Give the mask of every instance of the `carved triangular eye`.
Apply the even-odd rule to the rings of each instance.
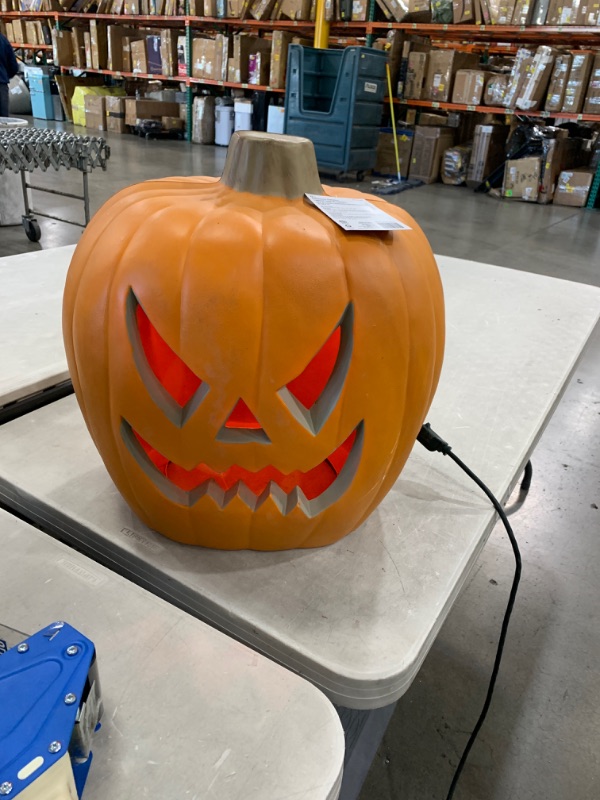
[[[195,374],[162,337],[152,323],[131,289],[127,301],[127,325],[136,365],[150,396],[172,422],[181,427],[194,412],[209,390],[208,384]]]
[[[328,418],[339,399],[351,360],[353,337],[353,305],[349,302],[340,321],[325,343],[307,365],[302,372],[277,392],[295,418],[314,434],[318,433]]]

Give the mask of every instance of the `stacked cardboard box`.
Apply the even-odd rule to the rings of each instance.
[[[528,202],[537,202],[539,191],[539,185],[541,169],[541,157],[527,157],[519,159],[507,161],[504,175],[504,179],[502,193],[504,197],[521,200]]]
[[[439,178],[441,161],[445,150],[454,144],[454,129],[446,127],[422,126],[416,125],[409,173],[409,177],[421,180],[427,184],[436,182]]]
[[[432,49],[430,53],[426,79],[422,95],[424,99],[443,102],[448,102],[451,96],[455,77],[458,70],[465,69],[476,69],[480,57],[476,54],[446,49]]]
[[[380,174],[397,176],[396,151],[394,145],[394,137],[391,129],[382,129],[380,132],[377,149],[375,171]],[[396,141],[400,166],[400,173],[402,177],[406,178],[408,174],[413,145],[414,134],[414,130],[398,130],[396,136]]]
[[[505,147],[509,130],[508,126],[498,124],[488,125],[480,124],[475,127],[472,152],[467,171],[466,182],[470,188],[476,188],[496,169],[505,161]]]

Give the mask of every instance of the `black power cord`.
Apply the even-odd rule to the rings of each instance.
[[[446,800],[451,800],[469,754],[483,724],[490,707],[503,653],[508,627],[516,596],[521,575],[522,565],[520,552],[515,536],[503,507],[488,488],[451,449],[450,445],[446,442],[426,423],[421,429],[417,439],[426,449],[432,452],[439,452],[450,457],[477,485],[489,499],[503,523],[512,547],[515,559],[515,572],[507,606],[503,620],[493,668],[485,700],[480,715],[470,736],[454,774],[447,796]],[[529,488],[532,472],[529,464],[523,483],[527,483],[525,493]]]

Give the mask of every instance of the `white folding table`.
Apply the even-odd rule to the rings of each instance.
[[[222,552],[181,546],[145,528],[121,500],[89,438],[73,397],[56,402],[0,428],[0,499],[10,507],[158,595],[238,638],[314,682],[339,706],[352,709],[385,709],[379,720],[385,722],[395,701],[408,689],[495,523],[495,515],[487,500],[451,461],[416,446],[395,487],[361,528],[334,545],[317,550],[276,553]],[[600,289],[560,280],[447,257],[438,257],[447,300],[447,350],[440,384],[428,420],[501,500],[506,498],[517,481],[568,382],[600,313]]]
[[[0,551],[2,555],[2,579],[0,583],[0,624],[31,634],[59,618],[68,622],[95,642],[104,710],[102,726],[93,739],[94,758],[84,794],[85,800],[130,800],[147,797],[175,800],[214,798],[221,800],[280,800],[285,797],[331,800],[338,797],[344,753],[344,736],[337,712],[322,693],[308,682],[7,513],[0,510]]]
[[[0,258],[0,421],[17,415],[45,402],[72,392],[61,333],[61,306],[67,270],[75,245]]]

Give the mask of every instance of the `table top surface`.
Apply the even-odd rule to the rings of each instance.
[[[58,384],[69,377],[62,337],[61,326],[62,298],[67,270],[75,245],[0,258],[0,351],[2,355],[2,368],[0,372],[0,406]]]
[[[416,447],[392,491],[360,529],[328,548],[277,553],[223,552],[178,545],[147,529],[121,500],[89,438],[73,396],[0,427],[0,499],[155,592],[248,643],[316,683],[338,704],[359,709],[388,705],[407,691],[493,526],[495,515],[487,500],[450,460]],[[447,305],[447,349],[440,386],[427,419],[500,499],[508,496],[565,388],[600,313],[600,289],[448,257],[438,257]]]
[[[196,798],[276,800],[286,797],[313,799],[338,797],[344,754],[344,736],[337,712],[321,692],[301,678],[0,509],[0,550],[2,554],[2,580],[0,584],[0,623],[31,634],[58,619],[64,619],[92,639],[96,647],[104,708],[103,724],[93,741],[94,758],[85,792],[85,800],[129,800],[146,797],[182,800]]]

